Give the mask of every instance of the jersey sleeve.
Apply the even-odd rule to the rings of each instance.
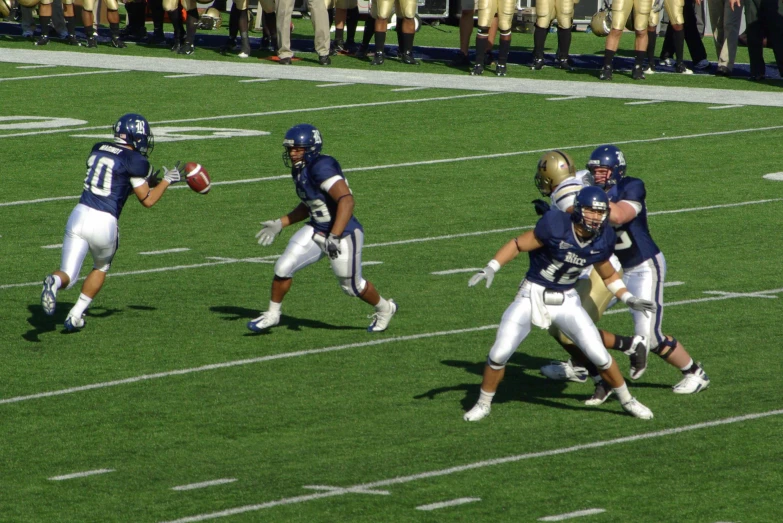
[[[130,179],[139,178],[143,179],[150,174],[151,167],[147,158],[140,154],[131,154],[126,157],[126,167],[128,175]]]
[[[553,228],[551,224],[554,212],[550,211],[546,213],[539,219],[534,228],[534,234],[537,239],[543,243],[547,243],[547,242],[551,237]]]
[[[568,209],[573,206],[577,195],[583,186],[581,180],[574,178],[568,178],[559,184],[555,190],[551,195],[552,205],[556,207],[563,212],[567,212]]]
[[[344,179],[340,165],[333,157],[324,155],[318,158],[318,161],[312,166],[311,175],[313,179],[323,191],[328,193],[329,189],[337,182]]]
[[[639,179],[631,179],[623,189],[622,193],[618,196],[620,201],[636,202],[640,205],[644,203],[646,196],[646,190],[643,181]]]

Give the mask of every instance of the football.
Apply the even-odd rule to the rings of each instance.
[[[188,162],[185,166],[184,171],[187,183],[192,190],[201,194],[207,194],[211,188],[211,180],[207,171],[202,165],[194,162]]]

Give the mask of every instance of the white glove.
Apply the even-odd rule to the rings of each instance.
[[[643,299],[633,296],[632,296],[623,301],[628,305],[630,309],[641,312],[647,317],[649,317],[648,313],[656,311],[656,304],[648,300]]]
[[[161,167],[164,173],[163,179],[169,182],[169,184],[174,184],[181,181],[182,177],[180,172],[179,172],[178,168],[181,162],[179,160],[171,170],[165,167]]]
[[[283,227],[282,223],[280,219],[277,219],[273,221],[265,221],[261,223],[264,226],[256,235],[259,245],[266,246],[270,245],[281,231]]]
[[[330,233],[325,242],[324,247],[324,252],[328,255],[330,259],[337,259],[341,253],[340,244],[340,238],[335,235]]]
[[[486,280],[486,288],[490,287],[494,278],[496,272],[501,268],[500,264],[494,259],[489,262],[487,266],[479,272],[473,276],[471,278],[468,283],[468,287],[473,287],[482,280]]]

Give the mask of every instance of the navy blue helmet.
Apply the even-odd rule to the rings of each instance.
[[[597,186],[607,189],[617,184],[626,172],[626,162],[622,151],[617,147],[613,145],[601,145],[592,152],[586,167],[595,178],[594,168],[603,167],[610,169],[610,175],[602,182],[595,181]]]
[[[608,221],[610,211],[608,198],[605,192],[600,188],[593,186],[588,186],[581,189],[576,198],[573,208],[571,218],[573,222],[582,226],[585,231],[593,235],[600,234]],[[601,212],[602,216],[600,220],[590,219],[586,218],[584,214],[585,209]]]
[[[320,154],[322,147],[322,140],[320,132],[317,128],[309,124],[298,124],[289,129],[285,135],[283,143],[284,150],[283,155],[284,164],[288,167],[292,167],[293,163],[290,154],[290,148],[305,148],[304,161],[305,164],[313,162]]]
[[[133,113],[129,113],[120,117],[114,125],[113,130],[116,143],[127,145],[145,156],[150,156],[154,147],[154,138],[149,123],[143,116]]]

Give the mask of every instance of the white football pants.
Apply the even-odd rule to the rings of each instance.
[[[663,253],[659,253],[654,257],[633,268],[625,269],[622,275],[622,279],[629,291],[637,297],[651,301],[656,304],[656,310],[647,317],[644,313],[637,311],[631,311],[633,315],[635,328],[635,335],[647,336],[652,349],[665,339],[661,329],[663,314],[663,286],[665,281],[666,265]]]
[[[78,279],[80,271],[88,250],[91,252],[94,261],[93,268],[107,273],[119,244],[119,233],[117,220],[113,215],[87,206],[80,203],[74,209],[70,215],[67,223],[64,237],[60,270],[68,275],[70,280],[68,288],[72,287]]]

